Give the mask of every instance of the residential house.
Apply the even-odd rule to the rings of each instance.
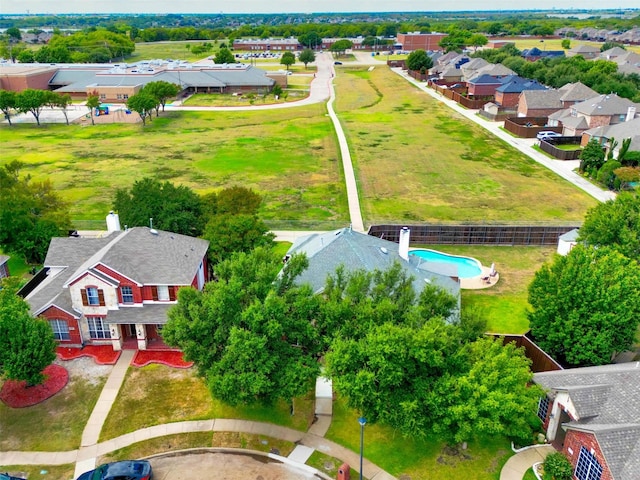
[[[193,287],[201,290],[208,279],[206,254],[209,242],[200,239],[145,227],[136,227],[121,231],[114,228],[102,238],[52,238],[44,263],[45,275],[36,275],[37,284],[28,284],[26,299],[34,316],[43,317],[49,322],[60,345],[77,347],[89,344],[107,344],[118,350],[125,348],[149,349],[166,347],[161,338],[162,327],[166,323],[168,309],[176,303],[177,290],[183,287]]]
[[[558,89],[536,90],[527,90],[523,91],[519,98],[517,111],[518,117],[546,117],[560,110],[565,109],[576,103],[592,98],[598,95],[595,91],[579,82],[567,84]]]
[[[577,136],[582,134],[586,130],[601,126],[613,125],[634,119],[639,105],[625,98],[620,97],[615,94],[609,94],[607,95],[600,95],[575,104],[567,109],[549,116],[549,124],[552,126],[562,125],[564,136]]]
[[[512,76],[504,77],[502,85],[496,88],[494,97],[495,103],[504,108],[514,109],[518,104],[521,93],[528,90],[545,91],[549,89],[535,80],[525,78],[515,75]]]
[[[405,227],[402,231],[399,244],[373,236],[353,231],[350,227],[326,233],[313,234],[297,239],[286,254],[305,252],[310,265],[296,280],[299,284],[308,283],[317,294],[323,290],[328,274],[334,274],[337,268],[342,265],[348,271],[363,269],[369,271],[388,269],[394,262],[398,262],[407,273],[414,278],[414,289],[419,293],[426,284],[432,284],[442,288],[460,301],[460,288],[457,270],[453,265],[434,262],[424,262],[417,257],[409,254],[409,229]]]
[[[433,67],[429,71],[430,76],[436,76],[446,82],[457,82],[462,80],[463,76],[463,72],[461,68],[464,64],[469,63],[471,59],[467,55],[459,54],[456,52],[448,52],[438,58]]]
[[[536,47],[530,49],[526,49],[522,51],[521,56],[526,60],[532,62],[545,58],[560,58],[565,56],[565,52],[562,50],[541,50]]]
[[[8,277],[10,275],[8,266],[8,262],[10,258],[9,256],[4,255],[0,255],[0,279]]]
[[[476,76],[477,76],[477,70],[490,64],[484,58],[473,58],[468,61],[460,66],[463,76],[462,78],[465,82]]]
[[[604,60],[613,61],[617,58],[624,54],[629,53],[626,50],[620,47],[616,46],[616,47],[611,48],[602,52],[597,57]]]
[[[640,371],[640,362],[627,363],[535,373],[532,380],[546,390],[548,394],[540,400],[538,414],[547,433],[547,439],[567,456],[573,466],[576,480],[630,480],[640,478]]]
[[[612,60],[618,65],[617,69],[618,73],[627,74],[633,74],[640,75],[640,54],[630,51],[628,51],[616,57]]]
[[[630,138],[631,142],[629,147],[629,151],[640,151],[640,117],[633,117],[632,119],[630,114],[627,121],[613,125],[600,126],[587,130],[583,133],[582,145],[586,145],[591,139],[596,139],[602,145],[606,145],[611,138],[617,139],[618,143],[614,150],[614,156],[616,158],[622,144],[622,140]]]
[[[589,45],[580,44],[574,46],[566,52],[566,56],[569,57],[577,56],[579,55],[588,60],[597,58],[600,53],[600,49]]]

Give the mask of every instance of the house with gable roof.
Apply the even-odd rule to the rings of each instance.
[[[414,291],[419,294],[426,284],[432,284],[441,288],[456,298],[460,310],[460,286],[457,269],[454,265],[436,262],[426,262],[415,256],[409,254],[409,229],[402,230],[399,244],[370,235],[353,231],[350,227],[324,233],[318,233],[298,238],[287,252],[288,256],[301,252],[306,254],[309,264],[308,268],[296,279],[296,283],[311,285],[314,292],[319,293],[324,289],[327,276],[334,273],[339,266],[343,266],[347,271],[364,270],[371,272],[375,270],[386,270],[396,262],[413,278]]]
[[[20,291],[30,305],[32,314],[46,319],[51,326],[55,337],[61,346],[112,345],[114,350],[129,348],[141,350],[166,347],[161,338],[161,329],[166,322],[168,309],[175,304],[178,289],[185,287],[203,288],[208,278],[207,254],[208,242],[201,239],[145,227],[134,227],[124,231],[113,230],[103,237],[97,238],[69,237],[52,239],[41,272]]]
[[[588,60],[597,58],[601,52],[599,48],[588,45],[580,44],[582,45],[576,45],[567,51],[566,54],[567,57],[580,56]]]
[[[612,93],[613,94],[600,95],[575,104],[565,110],[558,112],[549,116],[549,126],[555,126],[562,125],[564,136],[579,136],[586,130],[601,126],[613,125],[634,119],[640,106],[629,100]]]
[[[532,380],[547,391],[547,395],[540,400],[538,414],[547,433],[547,439],[567,456],[573,465],[574,477],[579,480],[630,480],[640,478],[640,380],[640,362],[627,363],[535,373]]]
[[[627,121],[613,125],[602,126],[587,130],[583,134],[582,144],[585,145],[592,139],[596,139],[601,145],[606,145],[610,138],[614,138],[619,142],[614,151],[614,155],[617,159],[617,154],[622,144],[622,140],[630,138],[631,142],[629,148],[630,151],[640,151],[640,117],[636,117]]]
[[[574,104],[596,96],[599,94],[580,82],[566,84],[559,89],[533,90],[526,90],[519,96],[517,109],[518,117],[547,117],[555,112],[569,107]]]

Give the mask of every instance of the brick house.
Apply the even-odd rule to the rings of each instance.
[[[440,41],[449,35],[441,33],[426,33],[414,32],[412,33],[397,33],[397,43],[402,45],[402,50],[407,51],[412,51],[421,49],[427,51],[435,51],[444,50],[439,45]]]
[[[574,469],[574,478],[578,480],[630,480],[640,478],[640,373],[640,362],[627,363],[535,373],[533,381],[548,391],[547,396],[540,400],[538,414],[547,433],[547,439],[571,461]]]
[[[517,111],[519,117],[546,117],[560,110],[568,108],[576,103],[581,102],[587,99],[596,97],[598,93],[581,83],[577,82],[567,84],[558,89],[536,90],[529,90],[523,91],[519,98]]]
[[[44,275],[38,274],[34,279],[34,284],[27,284],[26,297],[33,315],[43,317],[49,322],[60,345],[77,347],[89,344],[111,344],[114,350],[129,348],[145,350],[165,347],[161,337],[161,330],[167,319],[168,309],[175,304],[178,289],[185,287],[203,288],[208,276],[206,254],[209,244],[205,240],[143,227],[136,227],[123,231],[115,230],[100,238],[52,238],[44,264]]]
[[[495,103],[505,108],[515,108],[518,104],[521,93],[528,90],[546,91],[548,87],[546,87],[535,80],[524,78],[515,75],[503,79],[503,84],[496,89],[494,98]]]

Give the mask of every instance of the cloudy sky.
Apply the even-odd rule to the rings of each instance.
[[[0,0],[0,14],[84,13],[272,13],[357,12],[471,10],[501,10],[519,8],[552,9],[585,8],[589,9],[608,8],[639,8],[638,0],[615,0],[610,4],[601,0],[536,0],[525,4],[511,0],[459,0],[455,2],[444,2],[440,0],[304,0],[235,0],[229,1],[209,0]]]

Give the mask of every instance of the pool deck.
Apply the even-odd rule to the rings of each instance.
[[[490,274],[492,270],[488,267],[482,266],[482,271],[481,275],[475,277],[469,278],[460,278],[460,288],[465,289],[484,289],[489,288],[497,284],[499,280],[499,273],[496,271],[492,277]]]

